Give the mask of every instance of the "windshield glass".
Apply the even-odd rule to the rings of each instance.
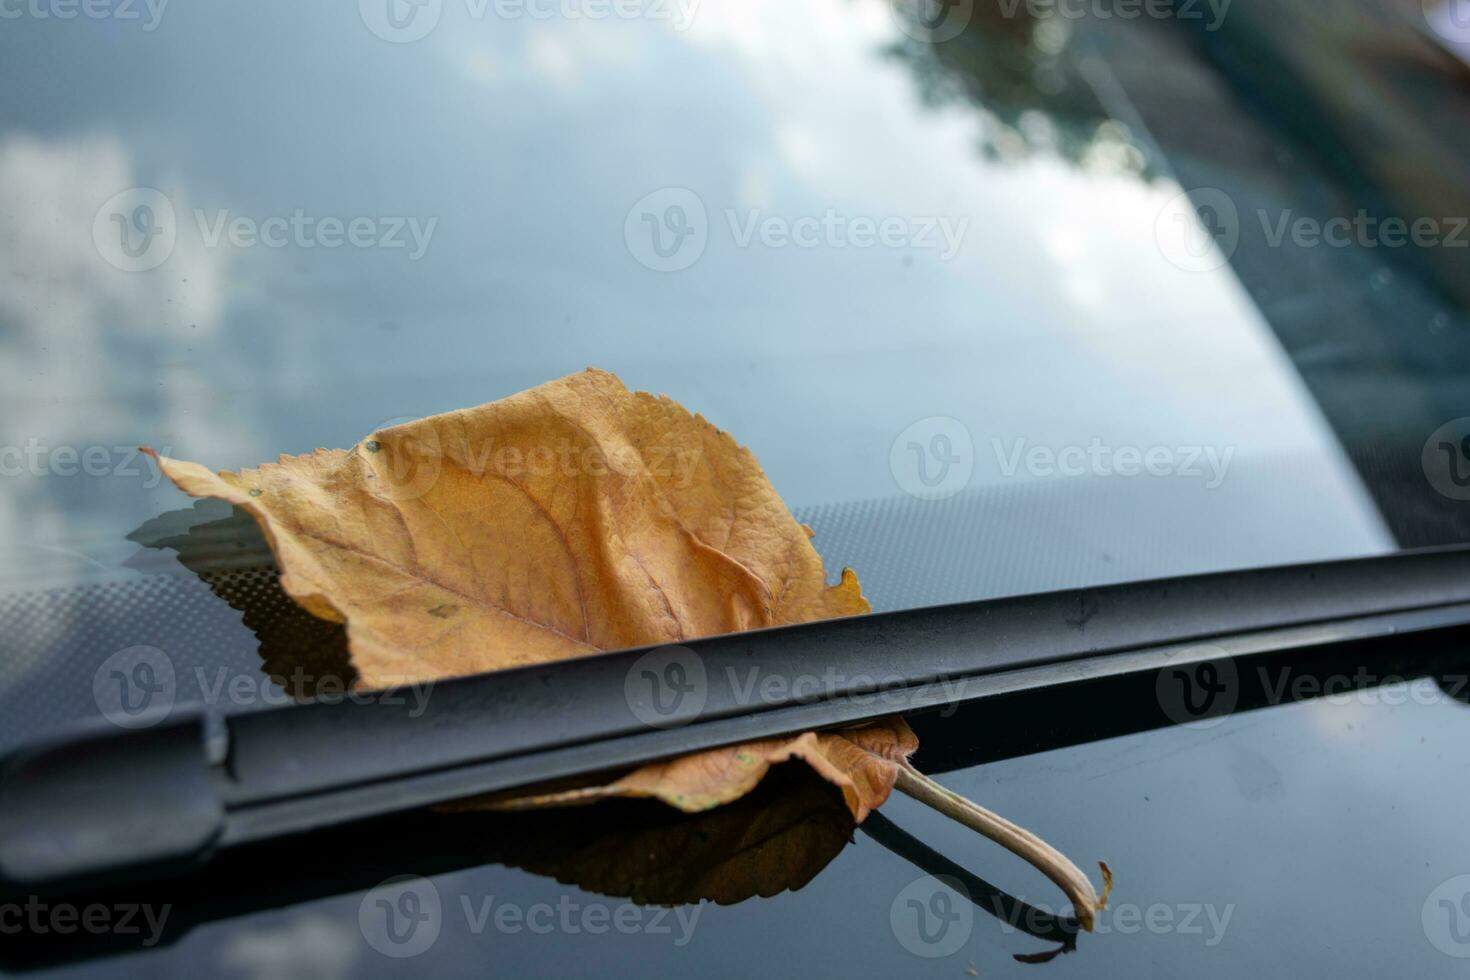
[[[21,639],[0,671],[1,715],[37,727],[92,711],[94,672],[115,652],[145,646],[166,651],[183,699],[208,699],[217,670],[260,673],[261,635],[313,629],[288,606],[244,617],[194,576],[233,574],[268,592],[274,579],[250,525],[175,491],[135,446],[229,470],[320,447],[346,447],[382,425],[486,402],[592,364],[699,411],[752,449],[797,517],[812,526],[831,575],[850,564],[880,610],[1133,579],[1379,553],[1397,543],[1313,393],[1230,262],[1208,207],[1197,208],[1121,86],[1109,56],[1064,19],[975,15],[957,29],[883,0],[707,0],[635,5],[639,16],[547,16],[535,5],[445,3],[414,5],[138,5],[136,18],[12,17],[0,33],[0,59],[13,92],[0,119],[0,343],[3,347],[0,528],[4,620]],[[209,554],[179,557],[179,535],[212,523]]]

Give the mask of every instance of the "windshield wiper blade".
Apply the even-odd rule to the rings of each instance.
[[[94,727],[14,754],[0,770],[0,888],[33,892],[165,874],[197,865],[220,849],[580,773],[626,767],[659,757],[1055,685],[1208,661],[1470,624],[1470,548],[1457,547],[1346,561],[1223,573],[935,607],[690,641],[675,648],[631,650],[442,682],[421,703],[400,691],[229,718],[223,756],[211,762],[202,714],[179,711],[153,727],[130,731]]]

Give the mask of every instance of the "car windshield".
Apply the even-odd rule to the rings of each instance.
[[[346,447],[384,425],[490,401],[592,365],[697,410],[750,447],[798,518],[812,526],[830,574],[852,565],[879,610],[1242,567],[1360,556],[1461,538],[1433,521],[1406,535],[1369,462],[1406,451],[1414,501],[1451,502],[1462,490],[1454,414],[1419,396],[1421,375],[1464,364],[1464,315],[1441,270],[1408,271],[1358,241],[1337,250],[1301,244],[1298,219],[1337,206],[1324,176],[1201,67],[1206,55],[1156,39],[1179,24],[1080,24],[1063,16],[1001,16],[881,0],[679,0],[608,7],[495,3],[170,5],[158,0],[100,17],[32,4],[0,29],[0,60],[11,91],[0,124],[0,400],[0,618],[12,640],[0,669],[0,743],[93,712],[108,658],[140,647],[165,651],[180,695],[231,710],[269,706],[269,692],[223,697],[218,679],[262,674],[260,655],[314,627],[278,603],[252,618],[209,590],[224,575],[265,591],[275,580],[249,522],[185,498],[135,446],[229,470],[320,447]],[[1400,382],[1390,413],[1365,429],[1350,383]],[[1189,135],[1200,119],[1237,138],[1238,159],[1203,150]],[[1247,44],[1250,11],[1217,33],[1203,4],[1200,33]],[[183,554],[189,528],[214,527],[208,554]],[[1183,88],[1139,82],[1146,62]],[[1414,363],[1380,337],[1415,341]],[[1267,160],[1292,179],[1263,184]]]

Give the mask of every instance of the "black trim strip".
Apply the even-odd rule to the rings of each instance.
[[[149,854],[202,858],[209,849],[295,833],[575,773],[629,766],[657,757],[1020,691],[1194,662],[1470,624],[1470,547],[1456,547],[1358,560],[1244,571],[946,606],[691,641],[677,648],[638,649],[435,684],[423,705],[399,691],[360,701],[295,707],[230,719],[228,758],[213,767],[213,781],[172,780],[214,799],[149,799],[153,833]],[[20,753],[0,773],[0,880],[27,886],[133,869],[134,846],[108,823],[123,801],[94,798],[92,764],[100,736]],[[141,740],[137,733],[108,734],[109,758],[128,760],[140,786],[160,785],[159,765],[178,765],[179,752],[160,753],[155,730],[152,749],[130,754],[115,743]],[[208,814],[212,802],[223,815],[211,839],[194,820],[173,855],[157,836],[171,824],[171,806]],[[652,705],[644,671],[683,686],[685,698],[665,721]],[[200,740],[198,722],[168,723],[177,740]],[[196,765],[207,765],[201,742]],[[78,850],[76,841],[104,842]]]

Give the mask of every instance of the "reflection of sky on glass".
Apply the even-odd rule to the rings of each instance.
[[[446,0],[438,29],[417,43],[392,45],[370,34],[352,6],[279,3],[169,7],[155,32],[113,21],[6,21],[0,51],[12,94],[0,118],[1,444],[156,445],[216,467],[251,465],[281,453],[348,445],[383,420],[473,405],[591,364],[617,371],[629,385],[669,393],[750,444],[793,507],[898,495],[888,463],[892,440],[919,417],[953,415],[976,436],[975,486],[1005,483],[990,443],[1234,446],[1231,477],[1219,490],[1188,497],[1203,523],[1233,499],[1270,525],[1310,511],[1314,526],[1240,554],[1195,556],[1200,567],[1362,553],[1388,546],[1377,519],[1259,318],[1230,274],[1180,272],[1155,246],[1153,220],[1177,187],[1040,153],[1020,162],[987,163],[977,151],[983,116],[973,105],[922,108],[910,70],[880,53],[899,33],[879,0],[703,0],[686,31],[658,21],[476,20],[462,2]],[[106,562],[120,536],[182,498],[148,479],[23,476],[0,483],[0,523],[11,572],[58,548]],[[402,216],[438,220],[426,255],[415,263],[400,249],[205,248],[191,210],[216,215]],[[725,212],[768,215],[937,216],[969,221],[959,254],[944,262],[933,249],[738,248]],[[163,189],[179,213],[178,248],[158,270],[127,275],[100,261],[90,232],[100,202],[134,184]],[[709,248],[693,267],[675,274],[652,273],[631,258],[622,233],[632,203],[665,185],[691,188],[709,210]],[[1289,457],[1308,482],[1283,481],[1272,466]],[[1148,520],[1146,482],[1137,481],[1138,520]],[[1038,521],[1038,548],[1065,547]]]

